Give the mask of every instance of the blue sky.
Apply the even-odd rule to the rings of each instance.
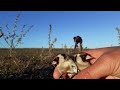
[[[0,26],[3,28],[3,32],[7,33],[6,32],[6,24],[8,23],[11,30],[13,29],[13,25],[16,15],[20,13],[21,14],[19,19],[18,26],[17,30],[20,31],[20,30],[24,24],[27,25],[27,28],[32,25],[34,25],[34,26],[31,31],[27,34],[25,38],[23,38],[23,43],[25,44],[19,45],[19,47],[24,48],[42,48],[40,47],[48,48],[48,38],[49,26],[51,23],[52,27],[52,34],[51,39],[57,38],[57,42],[54,44],[55,48],[60,48],[63,46],[60,44],[65,44],[69,47],[72,47],[70,46],[74,45],[73,37],[77,35],[81,36],[83,39],[83,47],[93,48],[108,47],[112,45],[113,46],[118,46],[118,35],[116,30],[115,29],[116,27],[120,28],[120,11],[0,11]],[[0,39],[0,47],[4,48],[5,47],[3,46],[8,47],[7,45],[1,37]]]

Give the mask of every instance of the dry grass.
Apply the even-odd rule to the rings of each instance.
[[[52,49],[52,53],[50,57],[49,53],[49,49],[46,49],[43,48],[39,49],[15,49],[14,52],[14,57],[9,57],[9,53],[8,51],[10,50],[6,49],[0,49],[0,79],[53,79],[52,74],[54,69],[51,65],[51,62],[56,55],[60,53],[70,54],[73,53],[78,53],[78,51],[73,52],[73,49]]]

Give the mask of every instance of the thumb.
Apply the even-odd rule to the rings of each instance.
[[[110,71],[110,64],[109,66],[108,61],[104,60],[102,57],[100,58],[93,64],[80,72],[71,79],[99,79],[103,77],[107,76],[111,74]]]
[[[59,79],[61,75],[61,74],[58,69],[58,66],[56,66],[53,73],[53,78],[55,79]]]

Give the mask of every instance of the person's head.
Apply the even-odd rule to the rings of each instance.
[[[76,37],[73,37],[74,42],[76,42]]]
[[[3,32],[1,30],[0,33],[0,39],[3,35]]]
[[[74,38],[73,36],[74,42],[78,43],[82,43],[82,38],[79,36],[75,36]]]

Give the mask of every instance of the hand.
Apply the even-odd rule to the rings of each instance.
[[[87,68],[83,70],[72,78],[73,79],[98,79],[102,78],[109,79],[119,79],[120,77],[120,47],[111,47],[107,48],[103,48],[95,49],[84,51],[82,52],[85,52],[89,54],[95,58],[90,61],[90,62],[92,65]]]

